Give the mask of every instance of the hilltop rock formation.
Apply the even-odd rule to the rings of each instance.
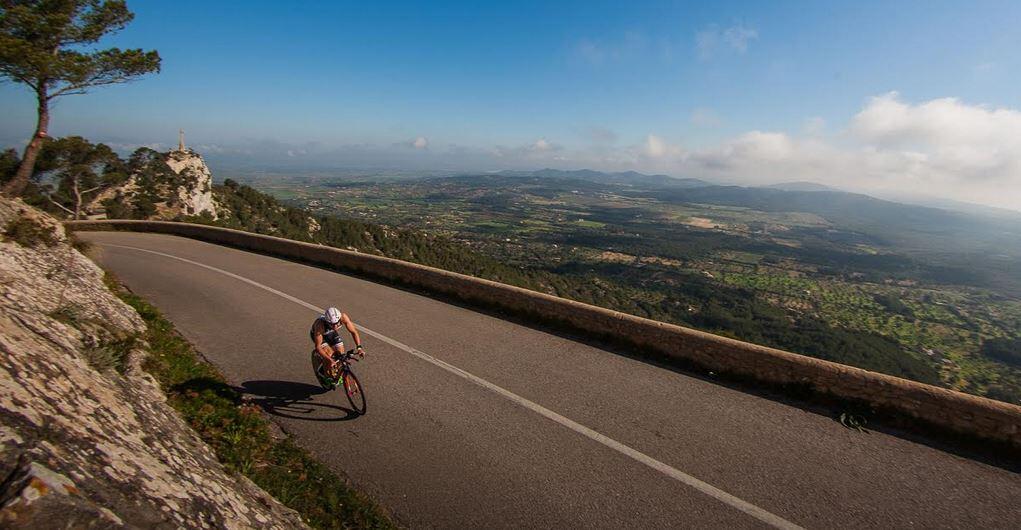
[[[199,154],[191,150],[184,151],[172,151],[167,156],[166,163],[175,173],[188,179],[190,186],[179,186],[176,190],[179,204],[186,215],[200,215],[207,212],[213,219],[217,219],[217,209],[214,203],[212,189],[212,176],[210,171]]]
[[[183,217],[204,216],[214,221],[219,217],[218,209],[213,197],[211,172],[199,154],[190,149],[180,149],[162,153],[149,149],[141,149],[132,156],[129,163],[132,173],[125,183],[104,190],[95,197],[86,208],[90,218],[96,219],[111,218],[137,218],[171,220]]]
[[[245,478],[226,471],[211,451],[165,402],[165,397],[155,381],[140,368],[146,345],[134,339],[145,327],[138,314],[108,291],[103,282],[103,272],[91,261],[70,246],[59,222],[19,202],[0,199],[0,225],[5,233],[0,246],[0,528],[91,528],[95,527],[196,528],[304,528],[300,518]],[[177,162],[181,171],[199,168],[186,156]]]

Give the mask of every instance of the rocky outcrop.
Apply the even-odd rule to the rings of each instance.
[[[186,215],[200,215],[205,212],[211,215],[213,219],[217,219],[217,209],[213,201],[211,173],[199,154],[191,150],[178,151],[172,151],[167,155],[166,164],[176,173],[186,178],[189,182],[194,181],[193,186],[179,186],[176,191],[179,201]]]
[[[189,148],[162,153],[150,151],[136,163],[135,172],[122,184],[104,190],[94,197],[86,207],[89,219],[101,219],[120,216],[111,214],[112,209],[122,213],[130,212],[129,217],[168,220],[194,216],[207,216],[213,220],[219,219],[219,212],[213,196],[211,172],[199,154]]]
[[[68,244],[60,223],[20,203],[0,198],[0,225],[7,232],[0,248],[0,527],[31,528],[148,527],[163,528],[303,528],[301,518],[244,478],[225,471],[214,454],[177,415],[154,380],[139,367],[145,355],[145,344],[134,340],[145,328],[139,315],[105,289],[102,270]],[[38,231],[15,230],[13,220]],[[53,237],[25,236],[46,232]]]

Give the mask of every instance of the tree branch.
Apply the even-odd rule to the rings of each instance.
[[[46,197],[51,203],[60,208],[66,212],[70,215],[75,216],[74,212],[54,200],[51,196],[47,195],[46,196]]]
[[[28,85],[33,91],[37,90],[37,85],[34,80],[24,76],[22,74],[9,70],[5,68],[0,68],[0,74],[8,77],[15,81]]]
[[[89,88],[107,85],[127,83],[136,80],[131,76],[127,75],[102,79],[103,74],[98,74],[91,78],[82,82],[71,84],[50,94],[48,99],[52,99],[64,95],[75,95],[86,94]]]

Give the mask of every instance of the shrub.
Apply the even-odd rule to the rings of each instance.
[[[78,237],[73,233],[69,233],[69,241],[73,248],[84,254],[88,252],[93,246],[91,242],[82,239]]]
[[[97,345],[83,349],[83,354],[87,362],[96,370],[102,372],[113,369],[122,374],[126,371],[128,357],[131,351],[135,346],[137,338],[132,336],[124,339],[102,341]]]
[[[4,241],[12,241],[22,246],[31,248],[43,245],[49,247],[56,245],[59,241],[55,228],[47,225],[29,216],[22,215],[17,218],[10,221],[4,229]]]

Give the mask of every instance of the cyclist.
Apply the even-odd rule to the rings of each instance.
[[[341,326],[347,329],[355,343],[357,355],[364,356],[364,352],[359,334],[354,324],[349,318],[347,314],[343,313],[334,307],[330,307],[315,320],[310,331],[310,336],[316,350],[324,361],[320,366],[323,373],[335,377],[335,370],[338,363],[333,357],[334,353],[345,353],[344,346],[340,333]]]

